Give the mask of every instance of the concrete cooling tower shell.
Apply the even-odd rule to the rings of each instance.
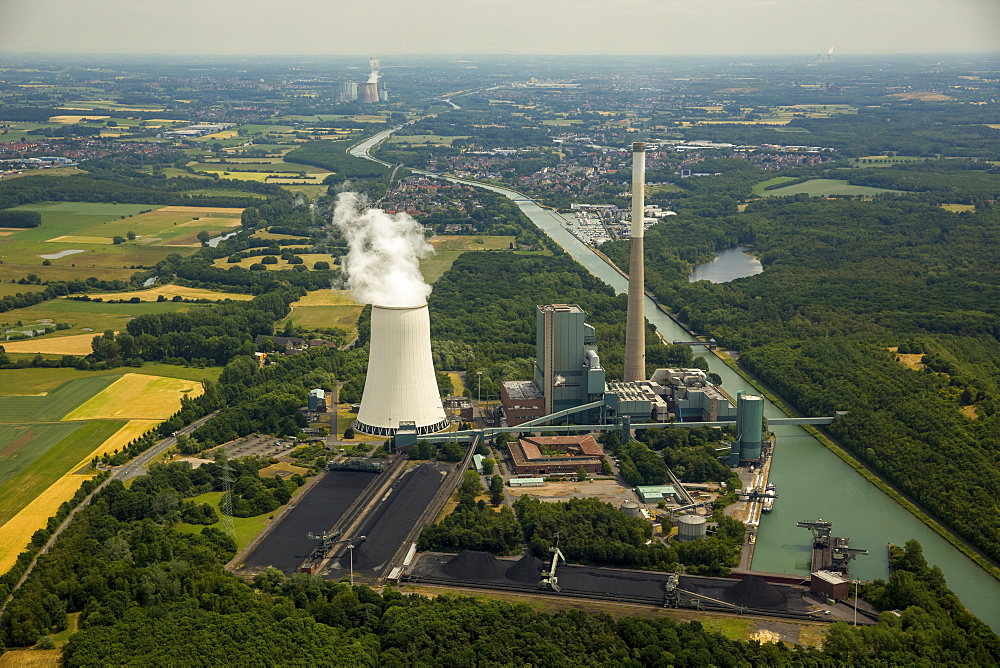
[[[376,83],[367,82],[358,85],[358,102],[361,103],[368,104],[377,103],[379,100],[378,84]]]
[[[429,313],[426,304],[414,307],[386,307],[373,305],[371,319],[371,337],[369,363],[361,405],[353,426],[356,431],[379,436],[393,436],[402,421],[411,421],[415,423],[418,436],[443,430],[448,424],[439,394],[431,351]]]

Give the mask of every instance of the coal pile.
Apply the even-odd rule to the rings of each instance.
[[[441,566],[441,571],[455,579],[472,581],[481,580],[503,580],[508,567],[506,563],[499,560],[488,552],[464,550]]]
[[[353,552],[354,572],[368,571],[377,574],[400,547],[444,480],[442,473],[434,464],[422,464],[397,482],[388,498],[370,515],[359,533],[368,537]],[[349,557],[341,552],[340,565],[347,566]]]
[[[512,565],[506,570],[505,577],[509,580],[516,582],[536,584],[542,579],[541,570],[546,567],[544,562],[528,552],[519,560]]]
[[[787,596],[782,592],[758,576],[748,576],[724,591],[723,596],[729,603],[750,607],[777,607],[787,602]]]
[[[376,477],[376,473],[339,471],[325,473],[323,478],[301,498],[299,502],[244,560],[245,567],[261,568],[271,566],[278,568],[288,575],[292,574],[311,553],[317,545],[317,541],[307,538],[309,532],[319,533],[332,527],[372,480]]]

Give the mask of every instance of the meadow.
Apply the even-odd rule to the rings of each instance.
[[[35,228],[2,231],[0,238],[0,280],[9,281],[34,273],[48,280],[84,279],[96,275],[105,279],[127,279],[140,267],[152,266],[171,253],[199,247],[198,233],[203,230],[214,236],[240,226],[241,208],[185,207],[74,202],[60,202],[17,207],[22,210],[38,211],[42,216],[42,224]],[[131,230],[137,239],[119,244],[112,243],[115,236],[126,237]],[[46,257],[70,250],[77,252],[60,257]],[[42,265],[44,258],[50,265]]]
[[[903,191],[865,186],[850,185],[847,180],[827,179],[811,179],[802,183],[797,184],[762,192],[763,197],[779,197],[800,194],[806,194],[812,196],[841,195],[859,195],[869,197],[881,193],[899,193]]]
[[[87,378],[113,376],[108,385],[124,374],[121,368],[92,371],[82,371],[71,368],[25,368],[0,370],[0,396],[41,395],[51,391],[70,381]],[[221,367],[198,368],[148,362],[140,368],[142,373],[147,375],[198,381],[216,381],[221,373]]]
[[[88,296],[105,300],[129,299],[138,298],[144,302],[154,302],[161,296],[168,300],[178,297],[193,300],[205,299],[210,300],[220,300],[231,299],[237,301],[244,301],[253,299],[253,295],[224,292],[200,288],[189,287],[172,284],[168,284],[142,290],[118,293],[94,293]]]
[[[304,297],[291,304],[292,312],[279,326],[285,322],[290,321],[295,325],[309,329],[336,327],[348,330],[348,340],[356,335],[357,322],[364,307],[355,303],[347,291],[323,290],[311,291]]]
[[[462,253],[472,251],[508,250],[515,237],[511,236],[490,236],[484,235],[476,236],[456,235],[452,236],[442,235],[433,237],[429,240],[436,250],[434,255],[420,260],[420,269],[425,281],[432,284],[445,273]]]
[[[234,537],[237,547],[237,551],[242,550],[258,534],[263,530],[270,521],[284,506],[272,512],[257,516],[244,518],[233,517],[232,520],[235,533]],[[199,505],[207,503],[216,508],[220,516],[222,515],[220,504],[223,492],[213,491],[186,499]],[[177,526],[177,530],[186,533],[199,533],[205,525],[194,525],[181,522]],[[296,497],[304,487],[300,487],[292,492],[292,498]],[[222,524],[221,520],[210,526],[222,529]],[[298,469],[302,474],[306,469]]]
[[[169,301],[144,301],[140,303],[111,303],[104,301],[82,301],[64,298],[56,298],[28,307],[10,310],[0,315],[0,331],[15,330],[36,325],[66,323],[72,326],[68,329],[60,330],[34,339],[5,343],[8,352],[50,352],[67,354],[60,347],[67,343],[49,343],[60,338],[88,334],[92,336],[108,330],[119,331],[124,329],[128,321],[139,315],[169,313],[208,307]],[[22,322],[22,328],[15,325],[18,321]]]
[[[319,261],[324,261],[330,264],[332,269],[338,262],[338,257],[330,254],[320,253],[315,254],[311,253],[303,253],[297,255],[303,259],[305,265],[308,269],[312,269],[315,263]],[[226,269],[233,266],[239,266],[244,268],[248,268],[252,265],[261,263],[263,256],[253,256],[255,257],[243,258],[237,263],[229,263],[227,258],[221,258],[217,259],[212,263],[216,267]],[[272,271],[279,270],[291,270],[295,265],[289,263],[277,256],[278,262],[275,264],[264,264],[265,269]]]
[[[387,141],[392,144],[428,145],[447,146],[451,146],[453,141],[457,139],[467,139],[469,136],[453,136],[431,135],[393,135]]]

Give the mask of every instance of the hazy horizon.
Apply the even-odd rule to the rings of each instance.
[[[124,0],[0,0],[0,53],[42,55],[284,56],[289,57],[342,56],[377,53],[387,56],[523,55],[528,56],[787,56],[825,53],[832,47],[835,56],[862,55],[986,54],[1000,52],[1000,3],[995,0],[720,0],[698,3],[687,0],[607,0],[601,3],[554,0],[544,3],[525,0],[430,0],[405,4],[389,0],[350,5],[319,0],[287,0],[280,4],[261,0],[177,0],[165,5],[139,4]]]

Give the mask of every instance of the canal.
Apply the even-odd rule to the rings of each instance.
[[[778,495],[773,512],[761,519],[752,566],[753,570],[808,574],[811,533],[794,525],[798,521],[822,518],[833,523],[833,535],[850,537],[852,547],[869,549],[870,555],[858,557],[852,565],[852,575],[861,579],[888,578],[887,543],[901,545],[911,538],[920,541],[928,563],[942,566],[949,586],[975,615],[1000,633],[1000,583],[919,520],[881,492],[799,426],[773,427],[777,440],[769,478],[776,483]],[[530,220],[586,269],[621,293],[626,291],[628,280],[567,230],[561,216],[511,189],[434,175],[451,181],[482,187],[501,194],[514,201]],[[691,339],[690,334],[674,322],[647,297],[645,315],[667,341]],[[714,355],[706,354],[710,369],[721,377],[723,389],[733,397],[740,389],[756,393],[756,389]],[[350,149],[356,157],[367,157],[367,151],[395,130],[391,128]],[[765,416],[771,418],[786,416],[780,409],[765,399]]]

